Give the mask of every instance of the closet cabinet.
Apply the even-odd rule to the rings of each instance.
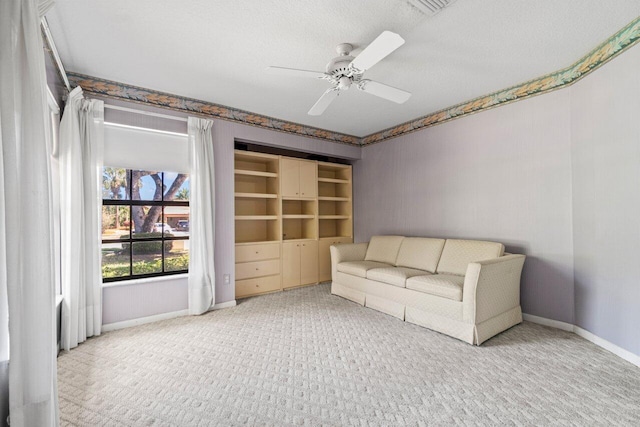
[[[281,172],[281,193],[282,197],[297,198],[315,198],[317,194],[316,175],[317,177],[316,166],[316,162],[286,158],[281,158],[280,164]]]
[[[315,240],[300,241],[283,242],[282,247],[282,280],[284,289],[310,284],[318,282],[318,242]]]
[[[352,170],[350,165],[313,161],[248,151],[236,150],[234,158],[235,216],[235,294],[237,299],[331,280],[330,245],[349,242],[353,241],[352,194]]]

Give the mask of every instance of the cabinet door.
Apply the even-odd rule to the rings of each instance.
[[[309,284],[318,282],[318,241],[307,241],[300,243],[301,251],[300,260],[301,258],[300,269],[301,273],[300,280],[300,285]]]
[[[280,163],[281,196],[286,197],[300,197],[299,191],[300,193],[299,165],[300,161],[291,159],[281,158]]]
[[[283,288],[295,287],[300,285],[301,263],[301,251],[300,242],[284,242],[282,245],[282,284]]]
[[[331,274],[330,246],[335,243],[333,239],[321,239],[319,242],[319,260],[318,264],[319,272],[319,282],[329,281],[332,279]]]
[[[311,198],[315,198],[317,194],[317,163],[313,162],[305,161],[299,161],[299,175],[300,197]]]

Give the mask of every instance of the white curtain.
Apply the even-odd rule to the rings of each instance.
[[[188,286],[189,296],[189,313],[196,315],[204,313],[213,305],[215,292],[214,242],[215,210],[214,150],[213,146],[212,129],[213,122],[209,120],[189,117],[188,122],[190,173],[190,252]]]
[[[101,219],[101,182],[104,128],[104,109],[102,101],[84,99],[81,87],[76,87],[70,94],[66,104],[61,123],[59,144],[57,156],[60,180],[61,253],[62,311],[61,334],[61,347],[67,350],[75,347],[89,337],[100,335],[102,314],[101,303],[102,283],[100,259]]]
[[[50,0],[44,5],[36,0],[2,0],[0,4],[0,296],[0,358],[4,360],[9,352],[9,407],[12,426],[58,426],[56,371],[54,285],[54,263],[52,231],[50,152],[47,143],[47,110],[46,83],[43,44],[40,27],[40,18],[51,5]],[[9,335],[7,340],[7,317]],[[0,399],[7,397],[3,392]]]

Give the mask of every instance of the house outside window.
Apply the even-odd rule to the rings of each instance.
[[[105,166],[102,175],[102,276],[104,282],[108,282],[184,273],[188,272],[189,254],[189,175],[173,172],[136,170]]]

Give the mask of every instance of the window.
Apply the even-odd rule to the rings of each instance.
[[[102,175],[102,276],[104,282],[117,281],[174,274],[187,272],[189,260],[189,174],[138,170],[110,167],[104,167]]]

